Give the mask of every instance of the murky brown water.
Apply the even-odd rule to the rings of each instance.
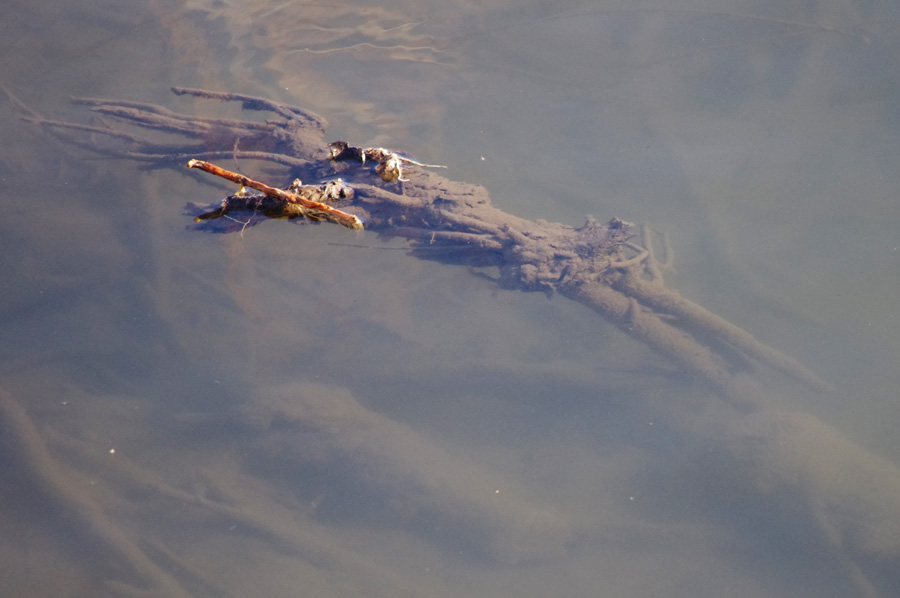
[[[840,387],[833,395],[814,395],[764,369],[747,378],[777,412],[743,417],[621,332],[564,298],[503,291],[463,268],[416,260],[394,245],[332,227],[271,222],[225,238],[185,231],[184,202],[216,200],[228,187],[174,168],[147,172],[129,160],[98,159],[16,119],[12,103],[2,102],[2,289],[0,591],[3,595],[316,596],[888,596],[900,563],[900,444],[897,437],[900,342],[900,209],[898,205],[898,13],[891,3],[820,3],[806,9],[765,2],[525,3],[417,2],[320,4],[189,0],[184,2],[14,2],[0,23],[0,82],[30,108],[53,118],[91,120],[68,96],[99,96],[148,101],[207,116],[237,116],[228,107],[170,97],[171,84],[248,92],[308,107],[329,119],[331,137],[402,149],[423,161],[448,165],[447,176],[486,185],[498,206],[517,215],[580,224],[586,214],[649,222],[672,237],[676,271],[667,273],[667,284],[805,363]]]

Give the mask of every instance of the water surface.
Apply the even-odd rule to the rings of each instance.
[[[53,118],[92,120],[69,96],[101,96],[153,102],[205,116],[239,116],[233,108],[170,97],[170,85],[233,90],[306,106],[330,119],[330,137],[402,149],[424,162],[447,164],[449,178],[486,185],[497,205],[513,214],[579,225],[588,214],[650,223],[669,234],[676,258],[666,283],[828,377],[840,390],[818,396],[762,368],[748,378],[774,409],[794,414],[773,433],[764,422],[735,425],[743,415],[598,316],[560,297],[504,291],[463,268],[414,259],[400,245],[330,227],[273,222],[223,238],[185,231],[184,202],[216,200],[231,189],[177,168],[149,171],[129,160],[98,159],[18,120],[12,102],[3,102],[3,192],[0,387],[24,413],[59,468],[50,487],[39,463],[16,457],[20,435],[4,423],[0,591],[5,595],[124,595],[144,587],[161,595],[482,596],[871,596],[895,583],[900,548],[838,525],[824,529],[815,509],[784,503],[823,496],[890,531],[900,525],[891,500],[856,500],[868,482],[834,476],[814,494],[766,492],[754,465],[821,467],[821,447],[887,481],[896,473],[900,337],[900,211],[898,203],[897,9],[890,3],[648,2],[498,2],[487,8],[469,2],[291,3],[186,0],[182,2],[16,2],[4,12],[1,83],[32,109]],[[746,455],[747,471],[696,470],[708,443],[724,434],[737,455],[754,437],[800,437],[791,426],[811,434],[791,452]],[[114,548],[131,545],[151,563],[142,569]]]

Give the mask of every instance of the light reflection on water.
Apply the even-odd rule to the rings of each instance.
[[[585,214],[650,222],[671,235],[677,262],[668,284],[808,364],[841,387],[834,396],[813,396],[763,370],[755,380],[785,416],[744,420],[644,348],[565,299],[500,291],[467,270],[414,259],[392,245],[331,227],[269,223],[224,239],[185,231],[182,204],[221,197],[225,187],[172,170],[142,172],[130,161],[87,160],[17,120],[4,103],[3,196],[4,343],[1,386],[35,425],[32,437],[5,419],[1,440],[7,452],[39,436],[62,472],[40,473],[41,460],[3,459],[2,525],[2,594],[119,595],[154,582],[161,595],[325,595],[668,595],[803,596],[868,596],[896,581],[900,519],[893,478],[900,453],[896,438],[898,244],[896,78],[896,18],[888,4],[851,15],[840,2],[797,13],[741,2],[715,8],[521,3],[484,9],[448,2],[375,8],[195,1],[138,7],[70,6],[64,18],[43,14],[35,2],[7,11],[2,82],[37,110],[58,117],[83,117],[67,96],[96,95],[157,102],[211,116],[236,115],[210,103],[178,103],[166,90],[174,84],[249,92],[304,105],[330,118],[332,137],[400,148],[425,161],[447,164],[449,177],[484,184],[503,210],[579,225]],[[777,485],[791,471],[814,476],[800,489]],[[49,43],[36,44],[28,28],[39,24]],[[129,545],[150,562],[128,557]]]

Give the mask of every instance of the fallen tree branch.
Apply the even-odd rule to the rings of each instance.
[[[503,288],[562,295],[586,305],[665,356],[678,369],[698,376],[730,402],[754,405],[734,383],[735,375],[755,362],[773,367],[819,393],[834,388],[800,363],[755,339],[752,335],[666,288],[660,271],[669,264],[657,264],[648,238],[642,247],[630,242],[634,225],[614,217],[603,224],[590,218],[581,228],[539,220],[527,220],[495,208],[485,188],[450,180],[425,169],[432,167],[385,148],[361,148],[339,141],[328,144],[324,141],[325,118],[300,108],[245,95],[174,87],[175,94],[241,103],[245,110],[271,112],[284,119],[259,122],[191,117],[150,104],[94,98],[77,101],[132,126],[201,139],[213,126],[223,138],[223,147],[211,150],[185,145],[172,152],[173,146],[145,138],[116,137],[123,132],[103,129],[103,133],[127,144],[125,149],[96,143],[94,150],[119,157],[124,155],[162,166],[184,151],[197,151],[196,156],[224,155],[228,146],[236,157],[251,157],[289,166],[292,177],[331,183],[304,186],[296,182],[287,190],[278,189],[194,158],[188,164],[258,191],[263,195],[238,193],[210,206],[188,205],[197,229],[218,232],[234,232],[261,221],[259,216],[333,221],[356,231],[364,227],[386,237],[404,237],[417,257],[480,267],[497,267],[499,274],[495,281]],[[24,118],[55,133],[82,131],[85,126],[52,121],[20,106]],[[349,213],[327,203],[349,198]],[[221,217],[239,211],[250,216],[243,220]]]

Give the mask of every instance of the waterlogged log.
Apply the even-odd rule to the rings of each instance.
[[[242,231],[268,217],[327,219],[354,229],[366,228],[385,236],[408,238],[412,253],[424,258],[498,269],[497,283],[503,288],[559,294],[583,303],[672,361],[675,366],[702,380],[729,402],[755,408],[755,399],[738,389],[733,374],[753,362],[775,368],[817,392],[832,390],[832,386],[803,365],[664,286],[648,239],[643,248],[630,243],[634,225],[615,217],[602,224],[589,218],[582,227],[519,218],[493,207],[487,191],[481,186],[453,181],[433,172],[434,165],[423,164],[387,148],[359,148],[342,141],[327,143],[324,138],[327,122],[321,116],[299,108],[253,96],[174,87],[175,95],[239,103],[245,110],[269,112],[281,119],[258,122],[193,117],[150,104],[93,98],[75,100],[125,125],[180,135],[188,140],[206,139],[213,129],[224,147],[210,150],[204,143],[163,143],[110,126],[91,126],[46,119],[17,102],[22,117],[73,143],[111,155],[124,156],[160,165],[182,160],[241,184],[239,193],[204,208],[192,204],[187,207],[197,229],[221,232]],[[287,166],[295,182],[287,191],[201,161],[226,155],[234,159],[264,160]],[[342,189],[353,189],[319,202],[338,178]],[[81,132],[108,138],[113,143],[106,145],[78,137]],[[248,199],[242,188],[251,182],[264,194]],[[727,350],[718,354],[708,347],[708,339]],[[313,186],[303,186],[299,180],[314,181]]]

